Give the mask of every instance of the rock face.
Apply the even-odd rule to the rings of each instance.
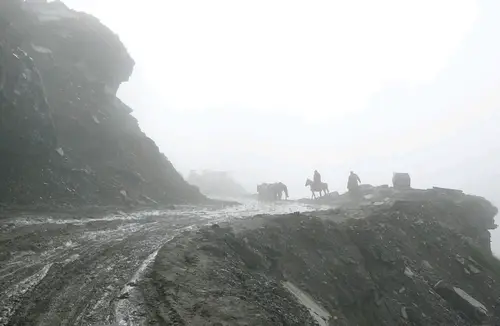
[[[0,2],[0,157],[0,202],[7,204],[98,204],[103,205],[196,202],[204,198],[196,187],[188,185],[151,139],[141,131],[131,109],[115,96],[119,85],[128,79],[134,67],[134,62],[117,36],[92,16],[70,10],[61,2],[7,0]]]
[[[500,321],[500,262],[474,238],[474,232],[466,233],[463,225],[477,221],[480,230],[487,219],[491,225],[497,210],[482,198],[462,195],[461,201],[450,201],[446,197],[431,191],[411,201],[401,201],[355,208],[341,208],[329,211],[272,217],[260,216],[226,225],[214,226],[180,236],[161,249],[149,277],[142,283],[148,308],[147,316],[152,324],[205,325],[379,325],[498,325]]]

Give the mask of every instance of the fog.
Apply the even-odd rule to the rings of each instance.
[[[309,195],[303,183],[317,168],[332,190],[345,191],[349,170],[356,171],[364,183],[379,184],[389,183],[393,172],[410,172],[415,187],[441,186],[455,188],[483,196],[500,205],[500,145],[499,139],[500,103],[500,45],[497,41],[500,24],[497,17],[500,7],[499,1],[448,0],[411,2],[395,0],[360,1],[173,1],[65,0],[70,7],[94,14],[118,34],[136,61],[135,71],[129,82],[120,87],[120,97],[131,106],[142,128],[185,176],[192,169],[229,170],[247,189],[254,191],[257,183],[280,181],[288,184],[292,198]],[[500,252],[500,237],[495,235],[494,251]]]

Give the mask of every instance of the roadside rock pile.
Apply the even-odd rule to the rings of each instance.
[[[135,63],[117,36],[92,16],[70,10],[61,2],[6,0],[0,3],[0,157],[0,201],[4,204],[35,205],[45,204],[70,205],[94,204],[103,205],[129,205],[201,201],[204,197],[195,187],[188,185],[151,139],[141,131],[131,109],[115,96],[119,85],[129,79]]]
[[[477,221],[479,230],[487,219],[491,226],[497,210],[484,199],[463,195],[460,202],[449,201],[430,191],[425,199],[409,201],[398,200],[378,206],[360,207],[355,214],[352,208],[340,208],[322,212],[276,216],[257,216],[251,219],[235,221],[228,225],[215,225],[177,237],[159,251],[152,270],[141,286],[146,299],[147,315],[152,324],[201,325],[498,325],[500,321],[500,262],[490,254],[490,249],[465,233],[458,226]]]

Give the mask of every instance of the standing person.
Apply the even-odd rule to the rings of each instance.
[[[352,171],[351,171],[348,179],[348,183],[347,187],[349,191],[353,191],[358,189],[359,183],[361,183],[361,181],[358,175]]]
[[[319,185],[321,184],[321,177],[320,173],[316,170],[314,172],[313,180],[314,184]]]

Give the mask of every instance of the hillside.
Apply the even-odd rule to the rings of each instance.
[[[146,311],[136,315],[158,325],[369,325],[497,325],[500,321],[500,262],[490,254],[488,230],[495,228],[493,219],[498,210],[483,198],[456,193],[452,195],[434,190],[407,193],[408,200],[395,199],[381,204],[347,205],[328,211],[277,216],[259,216],[225,225],[215,225],[176,237],[159,251],[152,270],[141,285],[146,304]]]
[[[116,96],[120,84],[128,80],[135,63],[117,36],[92,16],[70,10],[61,2],[6,0],[0,3],[0,154],[0,203],[4,205],[59,206],[84,205],[125,205],[129,206],[171,203],[199,202],[205,198],[197,188],[189,185],[175,169],[171,162],[161,153],[155,143],[141,131],[131,109]]]

